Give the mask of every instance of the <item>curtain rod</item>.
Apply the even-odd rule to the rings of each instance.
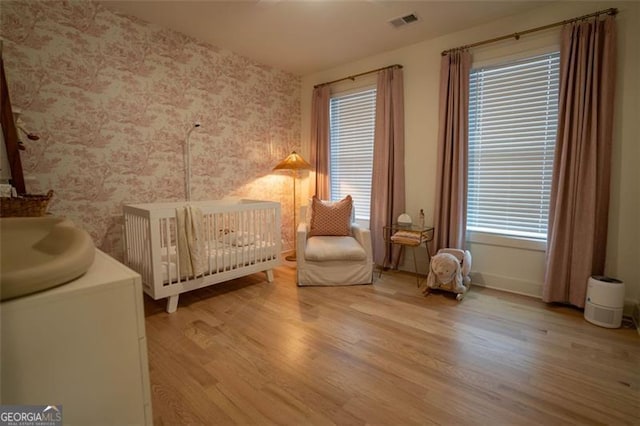
[[[443,51],[440,55],[444,56],[449,53],[458,50],[467,49],[486,44],[488,44],[512,38],[519,40],[520,36],[527,34],[552,28],[574,22],[605,14],[615,16],[618,12],[618,8],[608,8],[610,9],[601,10],[593,13],[570,19],[553,23],[547,25],[529,29],[520,32],[516,32],[511,34],[474,43]]]
[[[399,64],[396,64],[388,66],[356,74],[342,78],[327,82],[315,85],[314,88],[317,88],[326,85],[330,85],[339,82],[347,80],[355,80],[355,78],[363,76],[368,74],[375,73],[379,71],[391,68],[397,67],[401,69],[404,67]]]

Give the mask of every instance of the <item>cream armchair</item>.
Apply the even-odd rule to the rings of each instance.
[[[333,286],[363,284],[371,284],[373,275],[373,261],[370,231],[352,223],[351,228],[352,236],[308,236],[309,228],[309,220],[308,218],[298,225],[297,236],[297,286]],[[306,218],[306,207],[302,207],[301,218]]]

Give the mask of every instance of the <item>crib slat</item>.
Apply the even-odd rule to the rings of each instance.
[[[205,233],[205,242],[207,261],[208,268],[207,269],[207,273],[210,275],[212,272],[211,258],[210,253],[212,253],[211,242],[211,225],[210,221],[211,217],[209,214],[204,215]]]
[[[256,220],[257,233],[260,237],[261,242],[257,249],[256,259],[256,263],[260,262],[261,255],[260,255],[264,241],[264,237],[261,224],[261,218],[264,210],[260,210],[256,212],[257,217]]]
[[[256,264],[256,248],[259,243],[259,236],[256,231],[256,210],[252,210],[250,213],[251,218],[250,223],[251,232],[254,239],[254,243],[250,249],[250,260],[251,264]]]
[[[216,254],[214,259],[215,263],[216,272],[219,272],[220,270],[219,262],[217,253],[218,253],[219,238],[220,232],[219,230],[220,228],[218,220],[218,214],[214,214],[213,216],[214,220],[214,232],[216,233],[214,242],[215,252]]]

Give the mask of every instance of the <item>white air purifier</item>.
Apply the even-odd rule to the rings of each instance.
[[[594,275],[589,278],[585,305],[584,318],[588,321],[596,325],[608,328],[617,328],[621,326],[624,305],[625,287],[623,282],[614,278]]]

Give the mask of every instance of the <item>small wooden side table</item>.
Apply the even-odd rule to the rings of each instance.
[[[419,287],[420,283],[420,277],[417,268],[417,261],[415,252],[415,248],[420,247],[423,243],[427,251],[429,263],[431,257],[428,244],[433,239],[434,231],[434,227],[422,227],[415,225],[407,225],[393,224],[392,226],[383,226],[383,235],[385,242],[385,256],[383,262],[382,269],[380,270],[379,277],[386,268],[387,261],[391,262],[391,255],[389,252],[389,244],[400,245],[401,254],[405,247],[410,247],[412,250],[417,286]]]

